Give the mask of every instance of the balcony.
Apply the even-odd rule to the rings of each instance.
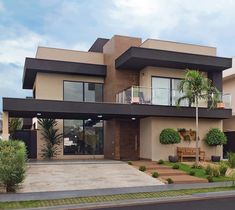
[[[156,89],[147,87],[133,86],[129,88],[122,91],[116,95],[116,101],[117,103],[126,104],[144,104],[153,105],[172,106],[176,106],[176,101],[184,94],[177,91],[179,90],[160,88]],[[217,103],[217,108],[220,108],[231,109],[231,94],[221,94],[221,103]],[[204,108],[208,108],[208,101],[204,100],[200,100],[199,103],[199,107]],[[183,100],[180,105],[182,107],[189,107],[189,104],[187,100]],[[191,107],[194,107],[194,104],[192,104]]]

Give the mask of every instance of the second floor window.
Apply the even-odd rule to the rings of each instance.
[[[179,92],[178,89],[179,84],[181,80],[181,79],[170,78],[158,77],[152,77],[152,103],[158,105],[162,105],[171,106],[171,105],[175,106],[178,98],[181,97],[182,93]],[[187,101],[183,101],[181,104],[181,106],[188,106],[188,105]]]
[[[103,100],[103,84],[97,83],[82,82],[64,81],[64,100],[67,101],[87,102],[102,102]]]

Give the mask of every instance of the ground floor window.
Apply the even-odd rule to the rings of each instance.
[[[90,119],[86,120],[64,120],[64,155],[102,155],[103,153],[103,121],[101,120],[95,120]]]

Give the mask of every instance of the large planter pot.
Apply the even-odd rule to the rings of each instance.
[[[220,156],[213,156],[215,155],[211,156],[211,161],[214,162],[220,162]]]
[[[178,156],[173,156],[171,155],[168,157],[169,161],[174,163],[178,162]]]

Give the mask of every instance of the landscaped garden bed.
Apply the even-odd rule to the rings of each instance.
[[[196,177],[207,179],[208,179],[209,182],[213,182],[232,181],[233,179],[233,177],[229,177],[225,176],[226,172],[223,174],[221,174],[222,166],[222,164],[226,164],[228,163],[224,162],[216,164],[209,163],[203,162],[205,163],[202,163],[197,166],[191,163],[178,163],[176,164],[180,167],[177,169],[185,172]],[[175,163],[172,163],[167,161],[163,163],[163,165],[173,167],[175,166]],[[212,178],[212,179],[210,178],[211,176]],[[219,172],[214,172],[217,171]],[[218,174],[215,174],[216,173]]]

